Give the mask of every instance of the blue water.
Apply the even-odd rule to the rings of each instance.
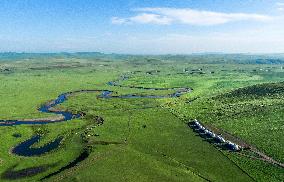
[[[77,114],[67,111],[52,111],[51,108],[52,108],[63,103],[67,100],[69,96],[75,93],[86,92],[101,92],[99,98],[108,99],[113,99],[117,98],[126,99],[133,99],[150,98],[155,99],[170,98],[179,97],[188,92],[191,91],[189,88],[149,88],[130,86],[125,86],[119,85],[117,82],[119,81],[111,81],[106,83],[108,84],[106,85],[112,86],[123,87],[139,89],[148,90],[175,90],[175,93],[172,94],[159,96],[160,95],[142,95],[132,94],[117,96],[112,96],[113,92],[114,91],[106,90],[82,90],[65,93],[61,94],[54,100],[49,103],[43,105],[38,109],[40,112],[47,113],[51,113],[64,116],[63,117],[63,119],[59,120],[33,120],[29,121],[25,120],[26,121],[16,120],[0,120],[0,126],[5,126],[24,125],[47,124],[59,122],[68,121],[74,119],[79,118],[83,115],[80,113],[75,113]],[[120,80],[125,80],[129,78],[127,76],[123,76]]]
[[[59,120],[39,120],[41,119],[28,121],[14,120],[0,120],[0,126],[28,125],[42,124],[47,124],[59,122],[68,121],[76,118],[80,118],[82,115],[81,113],[77,114],[67,111],[53,111],[52,108],[63,103],[68,100],[69,96],[75,93],[86,92],[100,92],[99,98],[106,99],[113,99],[117,98],[124,99],[131,99],[150,98],[154,99],[169,98],[179,97],[187,92],[192,91],[188,88],[173,88],[169,89],[165,88],[149,88],[130,86],[123,86],[119,85],[116,81],[112,81],[107,83],[107,85],[112,86],[125,87],[138,89],[151,90],[175,90],[175,93],[172,94],[159,96],[160,95],[142,95],[132,94],[117,96],[112,96],[113,91],[107,90],[80,90],[61,94],[54,100],[48,103],[41,106],[38,110],[43,113],[51,113],[63,116],[63,119]],[[62,137],[58,138],[52,142],[38,148],[34,148],[31,146],[40,141],[41,135],[37,135],[21,143],[15,147],[12,151],[14,154],[22,156],[36,156],[44,154],[49,152],[57,148],[60,144]],[[125,76],[120,79],[122,80],[129,79]]]
[[[49,103],[42,106],[38,109],[40,112],[47,113],[51,113],[64,116],[63,117],[63,119],[59,120],[44,120],[46,121],[38,120],[33,120],[29,121],[25,120],[26,121],[16,120],[0,120],[0,126],[7,126],[20,125],[24,125],[31,124],[29,125],[42,124],[47,124],[65,121],[67,121],[81,117],[81,114],[75,114],[71,112],[65,111],[51,111],[50,109],[56,106],[61,104],[67,100],[68,100],[68,95],[69,95],[76,92],[85,92],[85,91],[81,90],[83,91],[77,91],[68,93],[64,93],[60,95],[54,100]],[[103,98],[107,98],[113,92],[109,91],[102,91],[101,97]],[[90,90],[86,91],[86,92],[90,92],[88,91]]]

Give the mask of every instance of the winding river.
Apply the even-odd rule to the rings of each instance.
[[[131,86],[124,86],[117,83],[127,79],[130,77],[123,76],[117,81],[112,81],[107,83],[108,87],[109,86],[121,87],[155,91],[162,90],[173,90],[174,93],[166,95],[146,95],[130,94],[117,96],[113,96],[114,91],[108,90],[81,90],[64,93],[60,94],[57,98],[41,106],[38,110],[43,113],[52,113],[60,116],[60,119],[48,119],[16,120],[0,120],[0,126],[28,125],[43,124],[47,124],[59,122],[68,121],[73,119],[80,118],[84,113],[74,113],[67,111],[55,110],[54,107],[63,103],[68,100],[69,97],[77,93],[87,93],[96,92],[101,94],[97,98],[106,99],[118,99],[116,98],[125,99],[137,99],[148,98],[155,99],[170,98],[174,98],[179,97],[191,91],[191,88],[150,88]],[[32,156],[38,156],[46,153],[52,150],[57,148],[60,144],[62,138],[60,137],[49,143],[41,147],[37,148],[31,147],[40,140],[41,136],[36,135],[21,143],[12,149],[12,153],[21,156],[31,157]]]
[[[67,121],[81,117],[84,113],[73,113],[69,111],[63,110],[58,110],[54,109],[54,107],[63,103],[68,100],[69,97],[77,93],[92,93],[90,92],[100,93],[98,98],[105,99],[139,99],[148,98],[155,99],[170,98],[174,98],[179,97],[191,91],[191,88],[150,88],[131,86],[124,86],[119,84],[118,82],[125,80],[129,78],[128,76],[123,76],[116,81],[111,81],[107,83],[108,86],[129,88],[136,89],[157,91],[162,90],[171,90],[174,92],[172,94],[164,95],[146,95],[130,94],[117,96],[113,96],[114,91],[108,90],[81,90],[64,93],[60,94],[57,98],[41,106],[37,111],[44,113],[50,113],[60,116],[56,119],[50,119],[46,118],[42,119],[34,119],[26,120],[28,119],[18,120],[0,120],[0,126],[30,125],[40,124],[40,125],[53,123]],[[38,156],[45,154],[59,147],[63,137],[59,137],[52,141],[40,147],[33,147],[33,145],[39,142],[41,138],[41,135],[36,135],[12,148],[11,152],[16,155],[21,156],[27,157]],[[1,176],[2,179],[18,179],[30,176],[33,176],[45,171],[52,166],[46,165],[48,166],[39,166],[25,169],[17,171],[14,170],[15,166],[6,170]],[[62,168],[58,171],[49,175],[44,178],[48,178],[64,170],[76,165],[76,164],[85,159],[89,154],[85,151],[75,160],[68,165]],[[55,164],[51,165],[54,166]]]
[[[41,106],[38,110],[43,113],[51,113],[55,114],[59,116],[62,116],[61,119],[37,119],[25,120],[27,119],[21,120],[0,120],[0,126],[26,125],[31,124],[29,125],[42,124],[48,124],[58,122],[68,121],[74,119],[82,117],[82,113],[73,113],[69,111],[61,111],[53,110],[54,107],[61,104],[66,101],[67,101],[69,97],[76,93],[84,93],[97,92],[102,93],[97,97],[104,99],[113,99],[117,98],[126,99],[135,99],[150,98],[155,99],[170,98],[179,97],[186,93],[190,92],[192,90],[189,88],[149,88],[130,86],[123,86],[116,83],[118,82],[112,81],[112,82],[108,82],[107,85],[112,86],[131,88],[146,90],[171,90],[176,91],[172,94],[166,95],[142,95],[132,94],[116,96],[112,96],[113,92],[114,91],[106,90],[81,90],[64,93],[60,94],[56,99]],[[125,80],[125,78],[122,79]]]

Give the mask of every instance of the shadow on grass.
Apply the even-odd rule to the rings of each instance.
[[[19,170],[15,170],[15,169],[18,165],[19,164],[14,165],[9,168],[3,173],[1,175],[1,179],[10,180],[16,180],[28,177],[32,177],[37,175],[46,171],[50,168],[54,167],[59,163],[54,163],[54,164],[38,166],[34,167],[31,167]]]

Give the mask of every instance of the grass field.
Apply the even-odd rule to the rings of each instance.
[[[26,60],[26,58],[6,59],[0,60],[0,120],[41,118],[55,116],[51,114],[41,113],[36,110],[43,104],[55,98],[60,94],[71,91],[85,89],[106,89],[114,91],[116,95],[132,94],[153,95],[165,95],[173,92],[169,90],[157,91],[126,87],[131,86],[150,88],[173,88],[188,87],[194,90],[178,98],[150,99],[102,99],[97,97],[99,93],[81,93],[75,94],[56,108],[76,112],[85,112],[85,116],[79,119],[58,123],[43,125],[0,126],[0,135],[2,139],[0,150],[0,173],[1,181],[37,181],[59,170],[73,161],[84,151],[88,151],[88,157],[76,165],[44,179],[44,181],[227,181],[280,181],[284,178],[283,168],[264,160],[252,150],[244,150],[240,152],[233,152],[221,150],[198,135],[186,124],[193,119],[198,119],[208,126],[230,134],[256,149],[276,161],[283,163],[284,156],[283,149],[283,125],[284,75],[283,64],[255,64],[250,58],[245,65],[244,60],[222,64],[209,58],[199,57],[203,62],[197,62],[195,57],[191,59],[180,60],[176,57],[171,58],[155,57],[154,58],[133,56],[115,58],[108,56],[101,58],[86,56],[63,57],[52,55]],[[20,157],[11,153],[11,149],[18,144],[28,139],[37,133],[41,133],[44,137],[32,147],[41,147],[60,136],[64,137],[60,147],[47,154],[34,157]],[[109,86],[106,82],[118,80],[121,75],[128,75],[130,79],[118,81],[123,87]],[[103,125],[98,125],[96,121],[99,116],[104,119]],[[14,175],[16,179],[9,179],[9,172]],[[34,174],[25,178],[27,171]],[[15,134],[21,134],[21,137],[14,137]],[[32,170],[33,167],[41,167]]]

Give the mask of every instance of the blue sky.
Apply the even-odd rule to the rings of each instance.
[[[56,52],[97,51],[109,53],[153,54],[185,54],[205,52],[249,53],[273,53],[284,52],[284,0],[201,0],[0,0],[0,52],[10,51],[25,52]]]

